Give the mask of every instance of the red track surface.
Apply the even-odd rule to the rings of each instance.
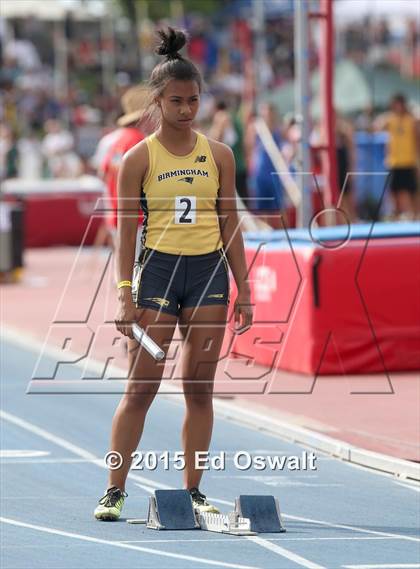
[[[216,382],[216,393],[232,394],[246,406],[342,440],[364,448],[411,460],[420,461],[420,373],[390,373],[393,394],[388,379],[382,375],[321,377],[314,381],[313,377],[268,370],[241,359],[223,358],[218,367]],[[77,260],[78,249],[72,248],[53,248],[49,249],[33,249],[26,252],[24,277],[21,284],[2,286],[2,322],[42,342],[48,333],[54,321],[81,322],[88,316],[89,327],[94,330],[106,321],[113,321],[115,309],[115,291],[112,280],[112,269],[105,270],[106,254],[86,248]],[[103,360],[112,353],[115,357],[114,363],[124,368],[126,363],[121,350],[117,353],[105,340],[107,334],[93,347],[92,358]],[[73,325],[72,351],[85,352],[81,330],[84,325]],[[178,364],[165,371],[165,377],[179,378]],[[49,341],[58,345],[59,335],[52,333]],[[113,335],[113,328],[109,325],[109,333]]]

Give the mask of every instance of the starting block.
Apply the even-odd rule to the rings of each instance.
[[[153,496],[149,497],[149,508],[147,522],[147,528],[161,530],[178,530],[199,529],[200,526],[196,518],[190,493],[186,490],[156,490]]]
[[[148,528],[158,530],[184,530],[197,529],[240,536],[255,535],[259,533],[277,533],[286,531],[282,523],[278,500],[274,496],[256,495],[241,495],[235,501],[235,510],[227,514],[203,513],[194,510],[190,493],[186,490],[156,490],[153,496],[149,497],[149,507],[147,520],[140,519],[126,520],[130,523],[145,523]]]
[[[282,522],[278,499],[271,495],[240,495],[235,501],[235,514],[250,519],[250,530],[259,533],[278,533],[286,531]]]

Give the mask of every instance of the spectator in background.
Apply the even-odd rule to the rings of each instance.
[[[412,219],[416,216],[417,186],[417,160],[420,147],[419,142],[419,123],[409,110],[404,95],[398,94],[393,97],[390,106],[390,112],[377,118],[375,125],[377,129],[386,129],[389,134],[387,153],[387,163],[390,174],[390,188],[394,209],[394,214],[397,219]]]
[[[236,165],[236,188],[239,195],[243,200],[248,200],[249,196],[247,178],[248,178],[244,139],[244,128],[243,113],[240,112],[240,98],[238,98],[237,107],[232,114],[232,125],[236,133],[236,142],[233,144],[232,149],[235,159]]]
[[[30,40],[24,39],[15,39],[6,43],[4,50],[4,55],[5,59],[14,60],[17,62],[19,68],[26,70],[40,69],[41,65],[41,61],[37,50],[34,44]]]
[[[371,133],[374,129],[374,109],[372,104],[368,104],[357,116],[354,121],[355,131],[365,131]]]
[[[121,165],[124,154],[135,145],[144,139],[145,135],[140,129],[138,125],[145,113],[148,101],[148,90],[142,85],[129,88],[122,97],[121,102],[124,113],[117,121],[118,129],[116,136],[109,149],[100,168],[103,174],[103,178],[106,185],[109,204],[108,208],[107,225],[108,232],[113,241],[115,239],[117,224],[117,207],[118,203],[117,190],[117,184],[119,169]],[[141,124],[144,131],[148,129],[146,122],[142,120]]]
[[[255,127],[251,123],[247,133],[247,147],[252,153],[252,163],[251,161],[254,201],[252,201],[254,213],[274,229],[279,229],[283,227],[282,218],[285,219],[285,204],[284,189],[279,176],[276,172],[276,169],[260,137],[256,132]],[[275,145],[280,149],[282,145],[282,137],[277,115],[273,105],[265,103],[261,106],[260,115],[265,122],[272,136]]]
[[[16,103],[17,95],[12,81],[8,79],[3,79],[2,77],[4,69],[0,69],[0,120],[6,123],[15,130],[17,130],[19,122],[19,111]]]
[[[42,152],[46,160],[49,173],[52,177],[61,178],[73,178],[82,174],[82,163],[80,159],[74,151],[74,138],[70,131],[65,128],[59,120],[53,119],[48,119],[44,126],[46,134],[42,142]]]
[[[96,171],[98,176],[102,179],[104,178],[103,166],[105,158],[111,148],[118,138],[120,129],[115,127],[115,120],[110,120],[108,116],[107,124],[102,131],[102,135],[98,142],[94,153],[89,162],[90,166]],[[131,82],[129,74],[122,72],[118,72],[115,76],[115,82],[117,93],[117,98],[120,103],[124,94],[130,87]],[[116,117],[121,113],[116,111]]]
[[[374,26],[374,34],[375,42],[382,46],[388,46],[391,41],[391,34],[388,23],[386,19],[381,19],[379,23]]]
[[[335,143],[337,175],[337,187],[339,199],[337,206],[345,212],[347,218],[350,223],[354,222],[357,218],[355,201],[353,189],[353,176],[348,175],[355,171],[355,156],[354,133],[353,128],[351,123],[343,117],[337,114],[335,125]],[[325,191],[324,165],[323,161],[326,157],[325,150],[325,139],[326,134],[321,122],[317,121],[313,126],[313,129],[310,135],[311,157],[313,173],[317,179],[317,185],[323,195]]]
[[[220,101],[216,103],[215,112],[211,126],[208,134],[210,138],[223,143],[231,147],[237,142],[237,135],[234,128],[232,120],[225,101]]]
[[[21,178],[34,180],[42,178],[43,170],[43,164],[42,145],[36,133],[32,130],[28,129],[27,132],[23,133],[18,142],[19,158],[19,177]]]
[[[6,124],[0,124],[0,180],[17,177],[18,175],[18,153],[16,133]]]
[[[95,170],[98,176],[102,179],[104,179],[104,173],[103,168],[105,164],[105,159],[108,153],[118,138],[120,129],[113,126],[107,126],[102,131],[102,135],[97,145],[94,153],[91,157],[89,161],[90,166]]]
[[[336,123],[336,144],[337,166],[338,188],[339,194],[341,198],[340,203],[340,207],[346,214],[351,223],[356,220],[356,210],[353,189],[353,181],[352,176],[348,174],[355,171],[355,156],[354,133],[351,123],[342,117],[337,116]]]
[[[407,20],[406,25],[406,32],[404,36],[403,56],[401,64],[401,69],[404,74],[411,78],[416,79],[420,74],[420,38],[419,21],[418,17]]]
[[[298,167],[297,163],[299,146],[301,139],[301,119],[293,114],[290,113],[284,117],[284,137],[285,141],[282,147],[282,152],[285,159],[290,168],[291,171],[295,172]]]
[[[227,104],[223,101],[219,101],[216,105],[215,113],[208,134],[208,136],[231,147],[235,158],[236,168],[236,188],[237,192],[242,199],[248,199],[247,184],[247,173],[244,149],[244,139],[242,123],[237,113],[230,113]]]

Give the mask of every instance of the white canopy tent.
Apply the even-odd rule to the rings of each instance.
[[[335,0],[334,5],[334,19],[336,24],[340,26],[347,24],[353,21],[359,21],[370,15],[377,19],[392,19],[394,24],[406,19],[408,17],[416,18],[420,25],[420,2],[417,0]]]
[[[0,8],[0,16],[5,19],[37,17],[42,20],[53,21],[59,21],[64,19],[69,13],[77,20],[88,20],[97,19],[104,16],[106,12],[106,4],[101,0],[91,0],[88,2],[83,2],[79,0],[58,0],[45,2],[37,0],[2,0]]]
[[[102,0],[56,0],[52,1],[32,0],[0,0],[0,18],[4,23],[4,29],[3,34],[8,41],[14,41],[7,24],[8,19],[27,19],[33,17],[46,22],[51,22],[51,31],[54,47],[54,91],[57,97],[64,95],[68,92],[68,42],[65,32],[65,20],[69,15],[73,21],[84,22],[96,21],[100,23],[101,35],[103,39],[113,38],[113,10],[110,9],[109,2]],[[103,54],[102,61],[102,69],[103,83],[105,88],[112,91],[115,72],[115,54],[113,53]]]

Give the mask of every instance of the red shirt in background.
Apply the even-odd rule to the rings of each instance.
[[[117,228],[117,186],[118,174],[124,154],[130,149],[145,138],[142,132],[138,129],[134,127],[122,127],[120,131],[118,138],[112,145],[105,157],[102,166],[102,170],[104,174],[104,181],[107,188],[109,204],[109,214],[107,217],[107,223],[113,228]],[[140,209],[139,224],[142,224],[142,214]]]

